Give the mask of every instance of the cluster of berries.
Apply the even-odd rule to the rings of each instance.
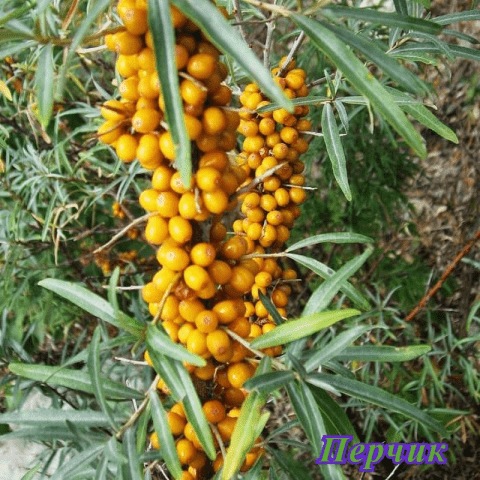
[[[141,291],[155,322],[159,321],[172,340],[181,343],[190,351],[206,359],[205,367],[186,365],[202,398],[205,417],[217,430],[227,450],[240,408],[247,394],[242,384],[254,375],[257,363],[254,355],[248,348],[249,341],[275,328],[275,322],[259,298],[260,292],[267,294],[284,318],[291,289],[288,282],[297,277],[294,270],[282,268],[274,257],[264,258],[265,254],[278,251],[289,237],[289,231],[300,212],[298,206],[305,198],[302,173],[303,165],[298,158],[309,146],[300,132],[310,129],[308,121],[302,118],[309,110],[305,107],[297,107],[293,115],[281,109],[258,113],[258,109],[269,104],[255,85],[248,85],[240,100],[243,106],[240,110],[230,106],[232,92],[223,82],[227,75],[227,68],[219,59],[219,51],[207,39],[195,24],[172,5],[171,14],[176,36],[175,53],[186,127],[192,143],[193,171],[191,183],[185,186],[175,166],[175,149],[167,126],[163,121],[165,108],[155,62],[151,33],[148,28],[146,2],[142,0],[119,0],[117,10],[126,28],[106,38],[106,46],[119,54],[116,65],[118,73],[125,78],[119,86],[121,99],[107,101],[101,109],[106,122],[98,129],[99,138],[113,147],[122,161],[129,162],[137,158],[143,167],[153,171],[150,188],[143,191],[139,198],[140,205],[150,214],[145,229],[145,240],[158,248],[156,257],[161,267]],[[221,448],[214,463],[209,462],[180,404],[175,404],[167,414],[171,429],[175,437],[179,459],[185,467],[183,479],[202,478],[211,470],[218,471],[223,463]],[[289,65],[287,75],[274,77],[290,98],[307,95],[304,72]],[[264,451],[260,445],[254,445],[242,466],[242,471],[247,471]],[[238,132],[245,136],[242,153],[235,152]],[[264,349],[267,355],[280,355],[282,346]],[[161,379],[157,387],[165,394],[169,394],[168,388]],[[152,447],[159,448],[156,432],[150,436]],[[147,351],[144,359],[152,365]]]

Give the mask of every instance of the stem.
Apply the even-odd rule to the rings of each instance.
[[[288,65],[293,58],[293,57],[298,50],[306,36],[304,32],[302,31],[297,38],[287,56],[287,58],[283,65],[277,73],[277,76],[282,77],[284,74],[286,70]]]

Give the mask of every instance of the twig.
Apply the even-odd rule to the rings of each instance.
[[[114,235],[110,241],[93,251],[94,254],[104,250],[112,245],[121,237],[129,231],[133,226],[143,222],[144,221],[149,218],[152,214],[153,213],[149,213],[145,215],[134,220],[128,225],[115,235]]]
[[[272,4],[265,3],[258,0],[242,0],[246,3],[268,10],[275,12],[283,16],[284,16],[288,17],[291,13],[287,8],[280,6]],[[236,0],[234,0],[235,3]]]
[[[269,69],[270,67],[270,55],[272,47],[273,39],[273,34],[276,27],[275,22],[268,22],[267,25],[267,32],[264,49],[264,55],[263,62],[265,67]],[[274,14],[272,13],[269,18],[274,19]]]
[[[422,299],[418,305],[413,309],[405,319],[407,322],[411,321],[414,317],[426,304],[430,299],[440,288],[447,278],[452,272],[456,266],[460,261],[470,250],[476,242],[476,241],[480,239],[480,229],[475,235],[473,239],[468,242],[464,247],[457,255],[452,262],[448,265],[439,281],[432,287]]]
[[[152,322],[152,325],[157,325],[160,318],[165,304],[168,297],[178,281],[181,277],[183,273],[182,272],[178,272],[172,280],[168,286],[159,304],[157,313],[154,318]]]
[[[154,380],[147,391],[146,396],[142,403],[139,407],[132,415],[128,420],[118,431],[115,435],[116,439],[120,440],[125,432],[129,428],[135,423],[140,416],[143,411],[147,406],[150,400],[149,393],[150,391],[155,390],[160,379],[159,375],[157,374]]]
[[[134,365],[147,366],[148,364],[147,362],[143,361],[134,360],[116,356],[114,359],[119,361],[123,363],[133,364]]]
[[[288,164],[288,162],[284,162],[271,168],[266,171],[260,176],[253,179],[250,183],[233,194],[232,199],[249,191],[256,187],[259,184],[266,178],[274,174],[278,170],[284,166]]]
[[[239,0],[233,0],[235,17],[237,21],[239,27],[240,33],[243,39],[248,44],[247,40],[246,33],[244,29],[243,22],[243,18]]]
[[[114,290],[125,291],[135,290],[139,290],[143,289],[144,285],[134,285],[136,286],[132,286],[122,287],[118,286],[114,287]],[[108,285],[102,285],[103,290],[104,289],[107,289],[112,288]]]
[[[226,456],[226,451],[225,446],[223,442],[223,440],[216,426],[217,425],[212,424],[211,427],[214,434],[220,447],[221,453],[224,460]]]
[[[277,73],[277,76],[283,76],[288,66],[288,65],[299,48],[301,44],[305,38],[306,34],[302,31],[297,38],[292,47],[288,55],[286,60],[283,65]]]

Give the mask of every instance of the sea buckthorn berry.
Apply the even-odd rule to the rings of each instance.
[[[229,202],[228,195],[222,190],[219,188],[210,192],[202,191],[202,197],[204,204],[208,211],[217,215],[223,213],[227,208]]]
[[[224,300],[216,303],[213,309],[217,315],[219,320],[219,323],[224,324],[228,324],[238,318],[243,316],[245,312],[245,306],[242,300],[237,299],[237,300],[230,299],[228,300]]]
[[[138,92],[138,88],[139,78],[137,77],[131,76],[122,81],[119,87],[119,92],[123,99],[135,102],[139,99],[140,96]]]
[[[180,197],[178,205],[178,211],[180,215],[184,218],[189,220],[194,219],[199,212],[197,209],[197,206],[200,210],[204,202],[200,198],[196,199],[195,193],[191,192],[186,192]]]
[[[264,189],[267,191],[271,192],[275,192],[281,185],[281,179],[276,176],[270,176],[265,179],[263,183],[264,185]]]
[[[263,318],[268,316],[268,312],[265,307],[261,301],[257,301],[255,305],[255,312],[258,318]],[[263,327],[262,330],[263,332]]]
[[[208,334],[206,341],[208,350],[216,357],[225,354],[231,347],[231,342],[229,337],[226,332],[218,329]]]
[[[223,191],[228,195],[231,195],[237,190],[239,183],[233,171],[225,171],[222,176],[220,180],[220,186]]]
[[[146,46],[137,56],[137,59],[140,69],[145,70],[149,72],[154,72],[156,68],[155,61],[154,51]]]
[[[175,295],[171,294],[166,298],[160,317],[162,320],[172,322],[179,316],[179,300]]]
[[[164,267],[155,274],[152,280],[155,285],[158,289],[162,291],[166,291],[177,274],[174,271]]]
[[[274,133],[276,129],[276,125],[275,121],[271,118],[265,118],[261,119],[258,125],[258,129],[261,134],[265,136],[268,136]]]
[[[182,12],[174,6],[170,5],[170,10],[172,22],[174,28],[177,29],[181,28],[185,26],[188,20]]]
[[[250,353],[250,351],[243,345],[237,341],[233,341],[232,343],[233,355],[230,361],[232,363],[236,363],[240,362],[246,358]]]
[[[262,333],[262,329],[259,325],[255,324],[251,324],[251,328],[249,337],[254,338],[259,337]]]
[[[204,310],[197,315],[195,319],[195,323],[199,331],[203,333],[211,333],[217,329],[218,321],[218,316],[214,311],[210,310]]]
[[[176,40],[178,44],[185,46],[190,56],[193,54],[196,48],[196,41],[194,36],[190,34],[186,33],[181,33],[176,36]]]
[[[208,268],[209,275],[214,282],[221,285],[228,283],[232,275],[232,271],[230,266],[227,263],[220,260],[215,260]]]
[[[189,58],[189,54],[187,49],[184,45],[180,44],[175,44],[174,49],[174,54],[177,70],[181,70],[185,68],[188,62]]]
[[[112,42],[114,46],[114,50],[119,54],[126,55],[131,55],[139,53],[143,47],[143,42],[141,37],[137,35],[133,34],[128,31],[121,31],[113,34]]]
[[[169,191],[159,192],[157,199],[157,210],[161,216],[170,218],[176,216],[178,213],[178,209],[179,197],[176,193]]]
[[[255,277],[255,284],[261,287],[267,287],[271,284],[273,279],[271,273],[264,271],[260,271]]]
[[[240,317],[235,320],[228,325],[228,328],[235,333],[241,337],[244,338],[248,337],[250,333],[250,323],[247,318],[243,317]]]
[[[209,359],[204,367],[197,367],[194,371],[195,376],[205,381],[214,379],[213,378],[215,373],[215,366],[211,359]]]
[[[232,96],[232,92],[230,88],[225,85],[220,85],[218,89],[214,93],[210,95],[210,100],[213,105],[221,106],[225,106],[229,104],[231,100]],[[227,126],[229,123],[227,119]]]
[[[281,211],[277,210],[273,210],[268,213],[266,217],[267,222],[271,225],[278,226],[282,224],[283,220],[283,214]]]
[[[251,209],[256,207],[260,204],[261,198],[259,194],[255,192],[251,192],[246,195],[243,201],[243,205],[247,208]]]
[[[170,190],[170,182],[172,177],[174,173],[174,170],[166,166],[162,165],[155,169],[152,178],[152,185],[154,189],[160,192]]]
[[[257,153],[250,153],[252,154],[248,155],[247,161],[247,165],[252,169],[256,169],[257,168],[261,165],[262,161],[262,157]]]
[[[300,154],[301,154],[305,153],[308,149],[309,148],[309,144],[307,140],[303,137],[299,137],[293,144],[292,142],[292,147]]]
[[[290,230],[284,225],[279,225],[276,227],[277,235],[276,241],[281,244],[285,243],[290,237]]]
[[[245,239],[240,236],[236,235],[237,236],[232,237],[224,243],[222,247],[221,252],[224,257],[229,260],[237,260],[241,258],[246,253],[247,247],[247,243]]]
[[[278,109],[273,112],[273,118],[277,124],[284,124],[285,121],[290,117],[290,113],[286,110],[282,108]]]
[[[169,411],[177,414],[183,418],[185,419],[186,417],[183,406],[181,403],[175,403]]]
[[[204,53],[200,53],[192,56],[189,60],[187,66],[187,70],[190,75],[197,79],[203,80],[208,78],[215,72],[216,66],[216,58],[210,54]]]
[[[265,211],[269,212],[273,210],[277,207],[277,203],[274,196],[269,194],[263,194],[261,198],[260,203],[261,209],[262,207]]]
[[[221,132],[226,128],[227,124],[227,120],[225,115],[222,109],[218,107],[209,107],[204,110],[203,115],[202,122],[204,131],[209,135],[213,135],[217,134]]]
[[[252,92],[246,99],[244,105],[244,106],[250,110],[255,110],[259,104],[262,100],[262,96],[260,93],[256,92]]]
[[[140,133],[149,133],[153,131],[158,127],[161,117],[159,111],[154,109],[147,108],[143,109],[137,110],[132,119],[132,126],[134,130]]]
[[[213,463],[213,469],[216,474],[223,466],[224,462],[224,461],[223,457],[221,453],[218,453],[217,457]]]
[[[223,388],[231,388],[231,384],[228,380],[228,368],[225,366],[220,366],[216,369],[215,376],[215,382]]]
[[[233,431],[235,427],[237,419],[232,417],[226,416],[222,421],[217,424],[217,428],[223,441],[226,442],[230,440],[233,433]]]
[[[312,127],[312,125],[310,121],[306,119],[299,119],[297,122],[296,127],[297,131],[303,132],[304,131],[311,131]]]
[[[207,420],[211,423],[217,423],[221,421],[226,417],[226,413],[225,408],[222,403],[218,400],[211,400],[203,403],[203,410]]]
[[[304,202],[306,198],[306,194],[304,189],[296,187],[292,187],[289,192],[290,198],[295,204],[300,204]]]
[[[168,226],[168,231],[171,237],[176,241],[183,244],[190,240],[192,237],[193,232],[192,227],[189,221],[180,216],[175,216],[169,219]]]
[[[191,115],[185,113],[184,118],[186,127],[190,140],[195,140],[199,137],[202,132],[203,127],[201,121],[199,120],[195,117]]]
[[[195,185],[195,181],[193,177],[190,178],[190,182],[188,186],[185,186],[184,182],[181,176],[181,173],[177,171],[172,176],[170,180],[170,188],[175,192],[181,194],[185,193],[185,192],[193,190],[193,189]]]
[[[150,437],[149,439],[153,449],[158,450],[160,449],[160,445],[158,437],[158,433],[154,432],[150,435]]]
[[[195,329],[188,336],[186,345],[188,350],[193,353],[200,355],[204,354],[207,350],[207,346],[206,339],[207,337],[205,333],[201,332],[197,329]]]
[[[196,244],[192,249],[190,253],[191,260],[194,264],[206,267],[210,265],[215,261],[216,251],[212,244],[206,242],[202,242]]]
[[[126,77],[131,77],[137,74],[137,70],[131,61],[130,56],[126,55],[119,55],[115,64],[117,71],[121,76]]]
[[[165,219],[158,215],[149,217],[145,229],[145,237],[148,242],[156,245],[160,245],[165,239],[168,235],[168,225]]]
[[[188,265],[190,261],[189,255],[183,248],[177,247],[169,247],[162,250],[162,246],[157,253],[157,259],[162,266],[176,272],[183,271]]]
[[[250,289],[254,283],[254,276],[252,272],[245,267],[241,266],[235,266],[232,270],[232,276],[229,283],[233,288],[242,294],[246,294]]]
[[[115,149],[118,156],[122,161],[128,163],[133,161],[136,157],[136,153],[138,145],[138,140],[134,135],[128,134],[123,134],[117,139]]]
[[[185,323],[179,328],[178,333],[178,337],[179,341],[183,344],[186,344],[188,340],[189,335],[195,330],[195,326],[190,323]]]
[[[243,362],[233,364],[228,367],[228,371],[227,373],[229,381],[233,387],[237,388],[241,388],[245,382],[252,376],[252,372],[248,364]]]
[[[143,287],[142,292],[142,296],[146,303],[157,303],[161,301],[163,296],[163,292],[159,290],[158,289],[153,282],[149,282]]]
[[[247,217],[251,222],[256,223],[263,222],[264,218],[265,218],[265,214],[262,208],[258,207],[255,207],[257,208],[249,209],[246,213]]]
[[[203,469],[207,462],[207,457],[205,453],[201,451],[198,451],[199,449],[203,448],[199,440],[193,443],[197,449],[197,453],[194,457],[189,463],[188,472],[195,478],[199,477],[200,473],[199,472]]]
[[[286,293],[278,289],[275,289],[272,293],[272,294],[271,298],[276,307],[285,307],[288,303],[288,297]]]
[[[198,265],[190,265],[185,269],[184,274],[184,279],[186,284],[195,291],[199,291],[205,288],[210,284],[211,280],[209,275],[207,271],[202,267]]]
[[[287,145],[284,143],[277,143],[272,149],[273,156],[278,160],[282,160],[286,158],[288,154],[289,149]]]
[[[146,108],[157,109],[157,103],[154,99],[141,96],[138,100],[135,105],[135,109],[138,110]]]
[[[199,163],[199,168],[210,167],[214,168],[222,172],[228,164],[228,158],[225,152],[219,150],[215,150],[206,153],[200,158]]]
[[[280,132],[280,136],[283,142],[287,144],[293,144],[299,139],[299,135],[297,130],[295,128],[289,127],[283,127]]]
[[[274,133],[268,135],[265,139],[265,143],[269,148],[273,148],[276,145],[280,143],[281,143],[281,139],[280,134],[279,132],[272,132]]]
[[[211,192],[218,189],[222,175],[220,171],[212,167],[204,167],[198,169],[196,176],[196,183],[200,189],[206,191]]]
[[[175,148],[173,140],[172,140],[170,132],[166,131],[161,134],[159,138],[159,143],[160,149],[162,153],[167,159],[171,160],[175,160]]]
[[[209,135],[205,132],[202,132],[196,140],[196,144],[199,150],[206,153],[216,150],[219,146],[219,139],[217,135]]]
[[[181,480],[195,480],[196,478],[197,477],[187,471],[183,471],[181,476],[180,479]]]
[[[190,80],[186,79],[180,83],[180,94],[183,100],[187,103],[195,106],[202,105],[205,101],[207,97],[207,92],[206,88]]]
[[[179,325],[175,323],[172,321],[163,321],[162,324],[163,327],[173,342],[178,342],[178,335]]]
[[[157,201],[159,194],[158,190],[152,189],[148,189],[143,191],[142,191],[139,197],[139,203],[146,211],[153,212],[157,210]]]
[[[122,128],[120,123],[115,121],[109,120],[105,122],[98,128],[97,133],[98,136],[101,141],[107,144],[113,144],[121,136],[123,132],[123,128]]]
[[[210,231],[210,241],[215,243],[221,241],[225,238],[227,234],[227,230],[224,224],[220,222],[216,222],[212,224]]]
[[[262,148],[264,144],[264,140],[263,136],[257,135],[256,136],[246,137],[243,144],[243,148],[245,152],[249,153],[258,152]]]
[[[117,100],[112,99],[107,101],[100,107],[101,113],[105,120],[110,120],[116,122],[120,122],[125,119],[133,113],[131,107],[130,109],[130,104],[126,104]]]
[[[163,155],[160,150],[158,135],[149,133],[151,134],[147,134],[141,135],[136,152],[136,156],[139,161],[143,167],[147,169],[152,170],[160,166],[163,160]]]
[[[215,71],[211,76],[206,79],[202,80],[207,90],[209,96],[213,95],[220,88],[222,79],[221,78],[219,74]]]
[[[304,185],[305,181],[305,177],[301,174],[293,174],[289,180],[289,183],[293,185],[300,186]]]
[[[260,91],[258,85],[257,85],[254,83],[250,83],[245,86],[244,92],[253,93],[259,92]]]
[[[258,134],[259,129],[256,121],[252,120],[241,120],[237,130],[239,133],[247,137],[252,137]]]
[[[263,228],[262,224],[254,222],[250,225],[249,226],[246,233],[247,233],[248,238],[249,238],[254,241],[258,240],[261,237]]]
[[[156,74],[150,74],[145,70],[141,70],[138,72],[139,78],[139,82],[137,88],[138,93],[140,98],[144,97],[148,100],[154,101],[159,97],[160,87],[159,81]],[[152,107],[156,107],[155,103]]]
[[[205,307],[201,301],[197,299],[189,299],[187,300],[182,300],[179,304],[179,312],[182,317],[190,323],[194,323],[196,318],[198,314],[205,310]]]
[[[176,448],[179,459],[182,464],[189,464],[194,457],[197,451],[195,448],[193,443],[189,440],[185,439],[182,439],[176,442]]]

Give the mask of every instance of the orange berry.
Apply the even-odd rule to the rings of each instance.
[[[176,193],[168,191],[163,191],[158,194],[157,201],[157,210],[161,216],[168,218],[175,217],[178,213],[178,209],[179,197]]]
[[[212,167],[222,172],[228,164],[228,159],[227,155],[224,151],[218,150],[213,150],[202,155],[199,161],[199,168]]]
[[[180,44],[175,44],[174,51],[174,55],[176,63],[176,66],[178,70],[182,70],[187,65],[189,58],[189,54],[187,49],[184,45]]]
[[[242,237],[237,235],[232,237],[224,243],[222,247],[221,252],[224,257],[229,260],[237,260],[241,258],[246,253],[247,247],[247,241]]]
[[[229,201],[227,194],[219,188],[210,192],[206,191],[202,191],[202,198],[206,208],[210,212],[218,215],[224,212],[227,208]]]
[[[216,67],[216,58],[210,54],[204,53],[200,53],[192,56],[189,60],[187,66],[187,70],[189,74],[195,78],[202,80],[209,78],[215,71]]]
[[[117,71],[121,76],[126,77],[131,77],[137,75],[137,70],[131,61],[130,56],[126,55],[119,55],[117,59],[115,64]]]
[[[157,245],[161,244],[165,239],[168,235],[168,225],[165,219],[158,215],[149,217],[145,229],[145,237],[148,242]]]
[[[188,191],[190,191],[194,188],[195,182],[194,178],[192,177],[188,186],[185,186],[185,185],[181,176],[181,173],[177,171],[172,176],[170,180],[170,187],[173,191],[177,193],[182,194]]]
[[[119,139],[123,132],[123,128],[120,125],[118,121],[108,120],[102,124],[97,130],[97,134],[100,140],[104,143],[108,144],[112,144]]]
[[[196,174],[196,180],[198,187],[202,190],[206,191],[211,192],[218,189],[222,175],[220,171],[212,167],[199,168]]]
[[[219,260],[215,260],[208,268],[209,275],[214,282],[221,285],[228,283],[232,275],[232,271],[230,266],[226,262]]]
[[[185,78],[180,84],[180,94],[183,100],[187,103],[195,106],[202,105],[205,101],[207,97],[207,91],[205,87],[199,85],[199,84]]]
[[[139,98],[138,88],[139,78],[137,77],[131,76],[122,81],[118,88],[120,94],[124,99],[129,101],[136,102]]]
[[[218,400],[211,400],[203,403],[203,410],[205,415],[207,419],[210,423],[217,423],[223,420],[226,416],[225,408],[222,403]]]
[[[174,170],[164,165],[162,165],[155,169],[152,178],[152,185],[154,189],[162,192],[170,190],[170,182],[172,177],[174,173]]]
[[[228,367],[228,373],[227,373],[229,381],[233,387],[237,388],[241,388],[245,382],[252,376],[252,372],[248,364],[243,362],[233,364]]]
[[[201,121],[199,120],[195,117],[191,115],[185,113],[184,118],[186,127],[190,140],[195,140],[199,137],[202,132],[203,127]]]
[[[206,309],[201,301],[197,299],[184,299],[179,304],[179,312],[182,317],[189,322],[193,323],[199,313]]]
[[[217,428],[223,441],[225,442],[229,441],[233,433],[233,431],[235,427],[237,419],[227,416],[224,419],[217,424]]]
[[[202,122],[204,131],[209,135],[213,135],[217,134],[221,132],[226,129],[227,123],[227,119],[222,109],[218,107],[209,107],[204,110],[203,115]]]
[[[207,343],[206,341],[207,335],[195,328],[189,335],[187,339],[187,343],[186,344],[189,351],[198,355],[203,355],[207,350]]]
[[[139,161],[144,168],[151,170],[156,168],[161,165],[163,159],[163,155],[160,150],[158,135],[151,133],[147,134],[141,135],[136,152],[136,156]]]
[[[178,247],[169,247],[164,249],[161,247],[157,253],[157,259],[162,266],[176,272],[183,271],[188,265],[190,261],[188,253],[182,248]]]
[[[159,142],[160,149],[163,155],[170,160],[174,160],[175,158],[175,147],[173,141],[171,137],[170,132],[166,131],[160,135]]]
[[[176,273],[169,269],[164,267],[155,274],[152,280],[155,285],[158,289],[162,291],[166,291],[175,277]]]
[[[150,283],[145,284],[143,288],[142,289],[142,296],[145,302],[150,303],[157,303],[161,301],[163,297],[164,292],[159,290],[153,282],[148,282]]]
[[[272,293],[272,294],[271,298],[276,307],[285,307],[288,303],[288,298],[287,294],[283,291],[278,289],[275,289]]]
[[[131,55],[139,53],[143,47],[143,42],[141,37],[128,31],[121,31],[113,34],[112,42],[114,46],[114,50],[119,54],[126,55]]]
[[[247,293],[255,282],[255,278],[253,274],[250,270],[243,266],[235,266],[232,270],[232,276],[229,282],[229,284],[239,292],[243,294]]]
[[[235,320],[228,325],[228,328],[235,333],[241,337],[244,338],[248,337],[250,333],[250,323],[247,318],[243,317],[240,317]]]
[[[154,450],[158,450],[160,449],[160,445],[158,437],[158,433],[154,432],[150,435],[150,443],[152,444],[152,448],[156,449]]]
[[[215,261],[216,251],[212,244],[204,242],[202,242],[195,245],[192,249],[190,253],[191,258],[193,263],[200,266],[205,267],[209,266]]]
[[[210,353],[215,356],[223,355],[231,348],[231,344],[230,339],[226,332],[222,330],[217,329],[207,334],[206,343],[208,349]]]
[[[172,5],[171,4],[170,9],[172,22],[174,29],[181,28],[186,24],[188,20],[182,12],[174,6]]]
[[[169,424],[170,430],[174,436],[178,436],[182,434],[186,424],[186,419],[174,412],[170,411],[167,414],[167,420]]]
[[[194,457],[197,451],[194,446],[192,442],[186,439],[180,439],[176,444],[176,448],[179,459],[182,464],[189,464]]]
[[[248,153],[250,153],[259,152],[260,150],[264,145],[264,140],[263,136],[257,135],[254,136],[246,137],[243,143],[243,150]]]
[[[185,323],[179,328],[178,333],[178,339],[182,344],[186,344],[190,335],[194,330],[195,332],[195,326],[190,323]]]
[[[209,359],[204,367],[197,367],[194,371],[195,376],[205,381],[214,379],[213,378],[215,373],[215,366],[211,359]]]
[[[175,216],[169,219],[168,226],[168,231],[171,237],[176,241],[182,244],[190,240],[192,237],[193,232],[192,227],[189,221],[180,216]]]
[[[143,191],[142,191],[139,197],[139,203],[146,211],[153,212],[157,210],[157,201],[159,194],[158,190],[152,189],[148,189]]]
[[[246,310],[245,306],[242,300],[228,299],[230,300],[224,300],[216,303],[213,309],[217,315],[219,320],[219,323],[224,324],[228,324],[232,322],[236,319],[243,316]]]
[[[185,269],[184,274],[184,280],[187,285],[195,291],[199,291],[205,288],[210,284],[211,280],[209,275],[207,271],[202,267],[198,265],[191,265]]]
[[[199,331],[203,333],[211,333],[217,329],[218,321],[218,316],[214,311],[210,310],[204,310],[197,315],[195,319],[195,323]]]
[[[289,193],[290,199],[296,204],[300,204],[304,202],[306,199],[306,193],[304,189],[296,187],[291,187]]]
[[[133,135],[129,134],[123,134],[117,139],[115,149],[118,156],[122,161],[128,163],[133,161],[136,157],[136,152],[138,144],[137,138]]]

